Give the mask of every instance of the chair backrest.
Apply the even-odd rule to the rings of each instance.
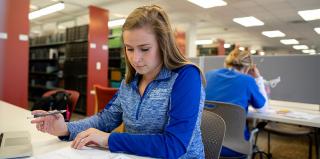
[[[242,154],[251,155],[252,149],[251,143],[248,141],[244,139],[244,130],[246,126],[246,113],[244,109],[240,106],[228,103],[213,101],[205,101],[205,109],[215,113],[222,117],[224,120],[226,124],[226,130],[225,137],[223,141],[223,146],[227,147]]]
[[[64,91],[70,94],[70,102],[71,108],[70,113],[71,113],[69,117],[71,117],[72,113],[74,110],[79,98],[80,94],[78,91],[74,90],[68,90],[59,89],[55,90],[51,90],[46,92],[41,96],[46,97],[47,97],[59,91]]]
[[[95,95],[95,113],[96,113],[102,110],[106,106],[116,93],[119,90],[116,88],[112,88],[106,87],[99,85],[94,85]]]
[[[223,140],[224,138],[226,127],[224,120],[218,115],[214,113],[207,110],[204,110],[202,116],[201,126],[202,140],[204,144],[205,156],[206,159],[217,159],[219,158]]]

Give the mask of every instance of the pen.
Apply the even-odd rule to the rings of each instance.
[[[29,119],[33,118],[44,117],[49,115],[53,115],[66,112],[66,110],[52,110],[54,111],[50,111],[44,114],[34,114],[33,117],[26,117]]]

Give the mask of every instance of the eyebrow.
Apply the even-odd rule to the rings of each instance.
[[[137,45],[140,47],[151,45],[152,44],[140,44],[142,45]],[[123,44],[128,47],[133,47],[128,44]]]

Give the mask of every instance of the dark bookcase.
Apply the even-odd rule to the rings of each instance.
[[[56,34],[38,37],[30,39],[29,82],[29,101],[34,101],[42,96],[44,92],[54,89],[66,89],[75,90],[80,93],[80,97],[74,111],[78,113],[89,115],[93,115],[94,111],[94,100],[93,85],[98,84],[104,86],[108,86],[108,51],[107,47],[108,33],[108,28],[107,24],[108,20],[108,10],[89,5],[89,21],[88,25],[78,26],[67,28],[63,34]]]

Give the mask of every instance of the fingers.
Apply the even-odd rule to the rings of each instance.
[[[41,117],[31,120],[31,123],[34,124],[40,123],[45,121],[45,118],[44,117]]]
[[[32,120],[31,121],[32,124],[37,123],[35,124],[40,123],[45,121],[45,118],[36,118]],[[47,113],[47,111],[41,110],[35,110],[31,112],[32,115],[39,114],[43,114]]]
[[[38,114],[42,114],[47,113],[47,111],[41,110],[35,110],[30,113],[33,115]]]
[[[84,131],[78,134],[74,140],[71,145],[72,148],[79,149],[83,147],[87,142],[90,142],[84,139],[88,137],[90,133],[86,130],[87,131]]]
[[[49,122],[44,122],[43,127],[44,125],[44,132],[49,132],[49,126],[50,128]]]
[[[62,117],[63,119],[63,116],[60,112],[59,114],[55,114],[54,116],[56,120],[58,120]]]
[[[46,123],[42,122],[39,122],[41,123],[37,123],[36,126],[37,130],[42,131],[40,132],[45,132],[44,129],[44,124]]]
[[[81,149],[83,146],[88,145],[86,144],[90,142],[92,137],[90,136],[88,136],[86,137],[82,139],[81,139],[79,143],[75,149]]]

